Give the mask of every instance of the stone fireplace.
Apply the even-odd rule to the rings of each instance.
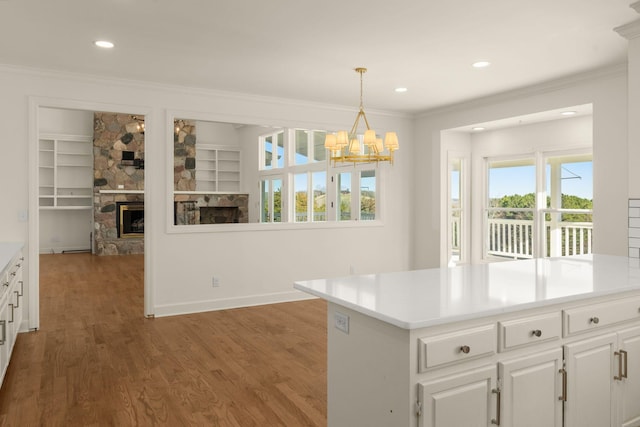
[[[140,124],[145,118],[128,114],[95,112],[94,117],[94,212],[93,253],[97,255],[123,255],[144,253],[144,241],[143,237],[144,227],[144,170],[142,161],[134,161],[144,159],[144,129]],[[121,225],[121,219],[128,221],[129,225]]]
[[[240,223],[248,223],[248,194],[219,194],[193,195],[181,194],[174,197],[174,225]]]
[[[142,238],[144,235],[144,203],[136,202],[118,202],[116,205],[116,225],[118,238]]]

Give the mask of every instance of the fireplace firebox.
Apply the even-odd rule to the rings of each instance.
[[[116,211],[117,215],[116,221],[118,238],[141,238],[144,234],[144,202],[117,202],[117,207]]]

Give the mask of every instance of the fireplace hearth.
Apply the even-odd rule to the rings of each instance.
[[[118,238],[142,238],[144,234],[144,203],[140,202],[118,202],[116,211],[117,215],[116,221]]]

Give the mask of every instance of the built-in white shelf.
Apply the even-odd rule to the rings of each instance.
[[[38,160],[39,174],[39,207],[44,210],[55,210],[92,209],[93,202],[92,198],[93,176],[93,152],[92,135],[43,134],[39,136]]]
[[[200,194],[223,193],[227,194],[240,192],[241,186],[240,160],[241,156],[240,150],[236,147],[197,143],[196,146],[196,165],[195,169],[196,187],[196,192],[173,192],[176,194]]]

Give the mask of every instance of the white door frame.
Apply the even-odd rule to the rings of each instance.
[[[38,154],[39,114],[39,108],[53,108],[133,114],[145,116],[145,152],[153,150],[154,145],[147,142],[157,140],[154,131],[154,117],[152,108],[145,106],[141,106],[121,104],[110,104],[55,98],[29,97],[28,134],[29,182],[28,186],[29,192],[28,258],[29,262],[28,275],[29,275],[28,290],[29,315],[28,328],[32,330],[40,328],[39,298],[40,294],[39,279],[39,196]],[[154,294],[151,265],[152,255],[152,233],[144,233],[144,316],[152,317],[154,313]],[[145,170],[145,185],[144,201],[147,206],[151,206],[150,195],[150,181]],[[155,221],[153,210],[149,210],[145,215],[145,223],[150,231]],[[147,169],[156,169],[151,163]],[[162,147],[162,143],[157,146]]]

